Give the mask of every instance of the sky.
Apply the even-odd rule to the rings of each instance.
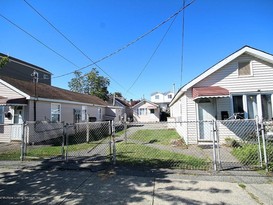
[[[73,71],[85,67],[81,70],[83,74],[90,72],[92,68],[97,68],[99,74],[110,79],[110,85],[108,89],[110,93],[119,92],[128,100],[132,99],[136,100],[144,98],[149,100],[152,93],[159,92],[176,91],[182,86],[224,58],[246,45],[273,54],[273,0],[193,0],[185,0],[185,5],[191,4],[177,15],[166,22],[167,19],[183,8],[183,0],[60,0],[56,1],[40,0],[1,0],[0,15],[0,52],[41,67],[52,73],[52,85],[69,90],[68,83],[74,76]],[[144,35],[140,40],[135,40]],[[55,27],[61,34],[56,32]]]

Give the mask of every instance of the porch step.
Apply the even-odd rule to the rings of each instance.
[[[206,141],[203,140],[201,141],[199,141],[197,142],[198,146],[203,146],[201,147],[206,146],[212,146],[213,145],[213,141],[211,140],[204,140]],[[218,141],[214,142],[217,143],[217,142]]]

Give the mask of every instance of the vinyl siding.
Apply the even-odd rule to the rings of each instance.
[[[232,93],[237,92],[254,92],[258,90],[267,91],[273,91],[273,65],[270,65],[256,58],[246,54],[244,54],[209,76],[198,83],[194,87],[216,86],[220,86],[227,89]],[[237,66],[239,61],[245,61],[247,60],[251,61],[252,67],[252,75],[250,76],[239,77],[238,75]]]
[[[221,117],[221,112],[223,111],[227,111],[229,116],[231,116],[232,112],[231,110],[230,99],[229,97],[226,97],[222,98],[218,98],[216,99],[217,111],[217,120],[222,120]]]
[[[73,123],[74,117],[74,109],[82,110],[82,105],[71,104],[63,103],[55,103],[61,105],[61,121],[67,123]],[[36,120],[38,121],[42,121],[47,120],[51,121],[51,106],[52,102],[42,101],[37,101],[36,108],[37,108],[36,115]],[[87,114],[91,117],[96,117],[97,121],[102,121],[104,116],[105,114],[105,108],[103,107],[88,106],[86,105]],[[30,111],[28,116],[30,121],[33,121],[33,101],[30,101],[29,105],[30,107]],[[99,114],[98,109],[101,108],[102,114],[101,112],[102,118],[102,119],[99,119]]]
[[[187,133],[187,140],[189,144],[195,144],[197,141],[198,132],[196,120],[197,120],[196,111],[196,104],[194,100],[193,102],[192,95],[192,90],[188,90],[186,93],[187,99],[187,116],[188,120]]]
[[[8,124],[10,125],[4,124],[6,125],[0,125],[0,142],[2,142],[9,143],[11,140],[11,135],[12,125]]]
[[[18,93],[13,90],[12,90],[6,86],[4,84],[0,83],[0,96],[5,97],[11,99],[19,98],[23,98],[25,96],[22,96],[22,95]]]

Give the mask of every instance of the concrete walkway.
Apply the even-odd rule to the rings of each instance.
[[[247,175],[247,173],[236,173],[226,172],[223,175],[219,174],[212,175],[206,172],[159,169],[141,170],[132,169],[124,167],[115,167],[94,171],[91,169],[66,169],[60,164],[48,164],[48,162],[2,162],[0,168],[0,204],[146,204],[168,204],[172,205],[179,204],[190,204],[195,205],[204,204],[208,205],[217,204],[245,204],[249,205],[264,204],[273,204],[273,178],[259,175]],[[81,166],[88,167],[88,164]]]

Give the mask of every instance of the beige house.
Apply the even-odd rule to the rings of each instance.
[[[2,76],[0,79],[0,124],[5,125],[12,125],[11,127],[3,126],[0,130],[0,142],[9,142],[12,140],[21,140],[21,134],[18,130],[20,129],[22,123],[26,121],[42,121],[55,122],[74,123],[92,121],[104,121],[110,111],[109,111],[106,103],[98,97],[73,92],[41,83],[34,83]],[[7,127],[7,130],[3,129]],[[10,134],[11,131],[14,134]]]
[[[27,121],[30,122],[35,122],[35,128],[39,130],[37,136],[42,135],[43,130],[42,127],[45,127],[48,122],[52,123],[53,122],[72,123],[89,122],[112,120],[116,117],[115,113],[108,107],[107,103],[97,97],[73,92],[52,86],[51,85],[51,73],[44,69],[35,65],[23,61],[0,53],[0,59],[4,57],[8,57],[8,61],[0,70],[0,142],[9,142],[15,140],[21,140],[22,134],[22,124]],[[42,139],[36,139],[33,141],[38,141]],[[38,127],[37,121],[40,123]],[[46,138],[49,136],[43,136]],[[58,132],[63,132],[59,130]]]
[[[134,121],[141,122],[159,122],[160,118],[160,109],[158,105],[154,103],[144,100],[141,101],[132,107],[133,111],[133,115]]]
[[[177,122],[189,122],[187,123],[176,123],[176,129],[188,144],[195,144],[204,141],[212,141],[211,130],[204,125],[206,121],[231,119],[235,120],[242,119],[255,119],[256,115],[260,119],[269,120],[273,120],[273,108],[272,104],[273,98],[273,55],[267,53],[257,49],[245,46],[222,60],[191,81],[180,88],[170,103],[170,112],[171,116],[170,120]],[[236,133],[232,130],[226,127],[226,130],[219,140],[223,141],[227,137],[233,136],[236,137]],[[197,121],[200,123],[188,123]]]

